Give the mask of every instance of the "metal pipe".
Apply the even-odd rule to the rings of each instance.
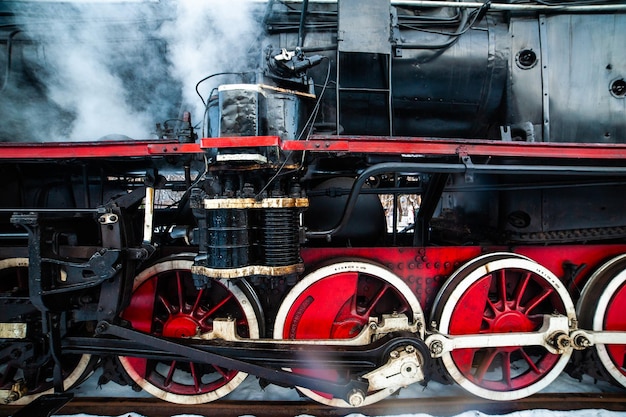
[[[298,42],[297,46],[302,47],[304,43],[305,31],[305,24],[308,7],[309,0],[303,0],[302,9],[301,13],[300,20],[298,35]]]
[[[518,4],[488,3],[489,10],[500,11],[529,11],[552,12],[569,12],[573,13],[580,12],[607,12],[626,11],[626,4],[579,5],[554,5],[532,4]],[[463,2],[432,0],[391,0],[391,6],[421,7],[432,8],[450,7],[465,8],[479,8],[485,6],[485,2]],[[310,2],[315,3],[332,4],[337,3],[337,0],[309,0]],[[283,0],[283,3],[301,3],[305,0]]]
[[[0,240],[5,240],[22,239],[27,240],[28,238],[28,233],[0,233]]]
[[[581,5],[554,5],[532,4],[509,4],[485,2],[465,2],[443,1],[436,0],[432,1],[426,0],[400,0],[392,1],[392,5],[397,6],[412,6],[438,8],[441,7],[478,8],[485,6],[487,4],[488,10],[501,11],[536,11],[551,12],[555,11],[564,12],[599,12],[626,11],[626,4]]]

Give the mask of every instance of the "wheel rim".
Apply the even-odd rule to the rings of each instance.
[[[601,267],[592,275],[582,291],[578,308],[581,316],[581,326],[585,328],[590,325],[593,331],[626,331],[626,325],[626,288],[626,255],[622,255],[612,259]],[[626,387],[626,345],[610,344],[597,344],[595,348],[601,363],[605,370],[621,385]]]
[[[530,332],[538,330],[543,325],[543,315],[556,312],[567,316],[570,320],[575,318],[573,304],[565,288],[551,272],[529,259],[513,254],[507,257],[501,254],[483,256],[479,261],[473,260],[453,275],[437,297],[437,304],[433,308],[435,322],[439,323],[439,329],[442,333],[451,335],[517,332]],[[494,400],[512,400],[530,395],[544,388],[558,376],[569,360],[571,349],[559,355],[550,353],[544,347],[515,347],[460,349],[444,354],[442,359],[446,369],[455,381],[475,395]]]
[[[133,293],[130,304],[121,316],[137,330],[158,336],[178,338],[192,337],[198,332],[211,332],[213,319],[231,317],[235,319],[238,335],[242,337],[259,338],[259,322],[253,301],[238,286],[224,280],[213,280],[210,289],[197,290],[193,284],[193,280],[190,269],[194,261],[184,258],[163,261],[145,270],[135,278]],[[153,395],[169,402],[184,404],[198,404],[213,401],[226,395],[235,389],[248,375],[240,371],[224,369],[210,364],[158,360],[130,357],[119,357],[120,361],[128,374],[141,388]]]
[[[354,261],[338,263],[323,267],[306,276],[291,290],[281,305],[277,315],[274,337],[278,339],[348,339],[357,336],[369,322],[369,318],[393,313],[406,314],[412,323],[423,315],[418,301],[405,283],[398,277],[382,267],[365,262]],[[326,369],[294,369],[295,372],[333,381],[343,381],[349,377],[348,370]],[[302,388],[298,388],[303,394],[316,401],[334,407],[353,407],[346,401],[328,394]],[[365,406],[376,402],[395,392],[396,388],[367,393],[365,400],[360,406]]]
[[[626,330],[626,317],[623,312],[626,311],[626,272],[621,272],[610,284],[599,301],[599,309],[594,322],[594,330],[622,331]],[[626,345],[609,344],[611,345],[598,345],[597,349],[599,357],[607,370],[621,385],[626,386],[626,371],[625,367],[626,353]],[[604,319],[602,323],[602,316]]]
[[[19,399],[10,403],[12,405],[26,405],[41,395],[54,393],[53,382],[54,362],[51,357],[47,362],[30,365],[26,368],[16,366],[14,362],[3,363],[0,367],[0,390],[10,390],[13,382],[23,378],[29,390],[27,394]],[[28,268],[29,262],[28,258],[8,258],[0,261],[0,293],[9,293],[16,296],[28,297]],[[61,359],[62,363],[62,374],[64,390],[69,390],[86,379],[91,373],[95,359],[90,355],[63,355]],[[28,318],[29,328],[41,326],[39,312],[33,322]],[[42,349],[48,349],[47,343]]]

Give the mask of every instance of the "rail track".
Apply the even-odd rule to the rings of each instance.
[[[502,414],[531,409],[564,410],[602,409],[613,411],[626,411],[626,395],[622,393],[587,394],[575,393],[558,393],[556,394],[537,394],[520,400],[504,402],[491,401],[469,396],[454,396],[408,399],[395,399],[387,400],[356,410],[339,409],[308,401],[238,401],[226,400],[200,405],[177,405],[150,398],[125,398],[119,399],[87,397],[74,399],[61,408],[56,414],[67,415],[83,413],[97,415],[116,416],[131,412],[151,417],[169,417],[174,415],[189,414],[204,416],[218,416],[225,417],[247,415],[253,415],[257,417],[289,417],[305,414],[320,417],[343,416],[357,411],[363,414],[380,416],[416,413],[423,413],[441,416],[453,416],[472,409],[490,414]],[[38,410],[5,406],[0,406],[0,416],[34,417]]]

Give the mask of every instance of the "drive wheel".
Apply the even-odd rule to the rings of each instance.
[[[580,300],[577,306],[580,317],[580,328],[596,331],[626,331],[626,271],[626,255],[622,255],[612,259],[603,265],[592,275],[582,291]],[[599,360],[604,368],[617,383],[626,388],[626,345],[612,344],[596,344],[595,349]]]
[[[469,262],[452,275],[441,289],[434,302],[432,319],[441,333],[452,335],[504,333],[509,332],[531,332],[541,329],[544,315],[557,314],[565,315],[571,320],[575,319],[575,310],[569,294],[559,280],[547,269],[527,258],[511,253],[495,253],[482,256]],[[571,356],[571,348],[562,354],[554,354],[540,346],[458,349],[444,354],[442,360],[447,371],[456,382],[475,395],[492,400],[513,400],[531,395],[542,389],[558,377]]]
[[[24,395],[15,400],[9,402],[10,405],[26,405],[41,395],[54,393],[53,384],[54,361],[49,354],[47,338],[42,332],[41,313],[28,301],[29,291],[28,258],[8,258],[0,261],[0,294],[5,295],[8,304],[3,306],[3,312],[0,322],[7,323],[24,323],[27,327],[26,338],[12,339],[4,339],[0,344],[0,351],[8,353],[7,357],[0,357],[0,401],[6,401],[16,383],[25,390]],[[86,355],[65,355],[61,356],[63,384],[64,390],[68,390],[84,381],[91,373],[98,358]],[[19,314],[19,318],[10,315]],[[12,307],[11,302],[17,303]]]
[[[302,279],[287,295],[278,312],[274,332],[274,339],[349,339],[357,336],[369,322],[370,317],[380,318],[384,314],[394,313],[408,315],[410,324],[423,315],[418,301],[406,284],[398,277],[383,267],[366,262],[351,261],[331,264],[316,270]],[[344,369],[294,369],[291,371],[337,382],[346,382],[355,375]],[[306,396],[318,402],[334,407],[353,407],[345,399],[336,398],[329,394],[302,388],[297,388]],[[366,393],[365,401],[358,406],[365,406],[376,402],[395,392],[395,388]]]
[[[238,336],[246,338],[259,338],[261,332],[262,314],[258,303],[243,281],[237,284],[224,280],[214,280],[209,288],[200,290],[195,288],[190,269],[193,263],[192,256],[178,256],[161,261],[143,271],[135,278],[130,305],[123,311],[122,318],[130,322],[133,328],[151,335],[174,338],[188,338],[197,334],[211,331],[213,320],[217,318],[235,318]],[[199,404],[216,400],[230,393],[246,378],[247,374],[209,364],[128,357],[119,357],[120,361],[129,376],[144,390],[157,397],[169,402],[183,404]]]

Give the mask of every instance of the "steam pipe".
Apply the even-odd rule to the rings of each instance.
[[[304,43],[304,37],[305,23],[309,0],[304,0],[303,2],[300,19],[298,35],[298,41],[297,45],[298,47],[302,47]]]
[[[532,4],[509,4],[485,2],[464,2],[444,1],[436,0],[432,1],[428,0],[400,0],[390,2],[395,6],[413,6],[437,8],[442,7],[479,8],[487,5],[488,9],[496,11],[536,11],[549,12],[553,11],[566,12],[603,12],[626,11],[626,4],[584,5],[554,5]]]
[[[518,4],[488,3],[488,9],[496,11],[512,11],[565,12],[607,12],[626,11],[626,4],[581,5],[553,5],[531,4]],[[473,8],[479,8],[485,6],[486,2],[462,2],[434,0],[391,0],[391,6],[398,6],[437,8],[446,7]],[[315,3],[334,4],[339,0],[309,0]],[[300,3],[307,0],[283,0],[284,3]]]

